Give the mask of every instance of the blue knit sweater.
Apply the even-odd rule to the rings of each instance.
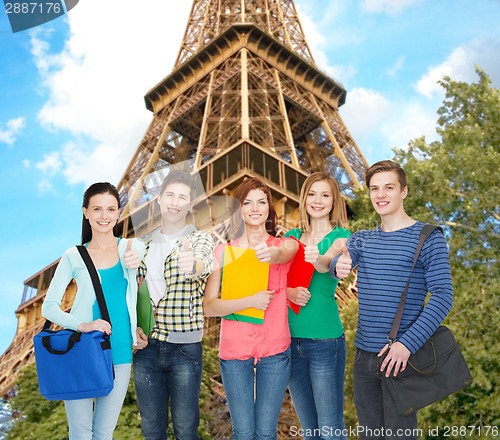
[[[369,352],[379,352],[386,343],[398,306],[410,272],[423,223],[417,221],[414,225],[392,232],[385,232],[381,229],[358,231],[349,238],[347,245],[354,267],[358,266],[358,298],[359,302],[358,325],[355,346]],[[412,276],[397,340],[405,345],[412,353],[416,352],[438,327],[450,311],[453,301],[453,295],[450,264],[447,245],[441,231],[435,230],[424,243]],[[330,273],[335,278],[335,266],[339,256],[330,263]],[[424,308],[424,301],[429,291],[431,295]]]

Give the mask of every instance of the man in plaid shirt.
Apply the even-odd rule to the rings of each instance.
[[[202,304],[206,280],[212,269],[214,244],[212,238],[185,222],[194,198],[194,183],[191,175],[183,171],[174,170],[169,172],[160,189],[158,201],[162,215],[162,227],[144,237],[146,244],[146,254],[138,273],[139,283],[143,282],[148,290],[155,316],[155,324],[148,336],[148,346],[134,355],[133,366],[138,405],[142,419],[142,432],[146,440],[166,440],[168,427],[168,409],[169,401],[175,437],[182,440],[198,440],[199,412],[199,399],[202,371],[202,341],[204,320]]]

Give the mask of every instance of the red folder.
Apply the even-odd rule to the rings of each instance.
[[[293,237],[289,237],[299,242],[299,248],[290,266],[287,277],[287,287],[303,287],[308,288],[309,286],[315,269],[313,264],[309,263],[304,260],[304,255],[305,245],[301,242]],[[289,300],[288,299],[288,305],[297,315],[302,307]]]

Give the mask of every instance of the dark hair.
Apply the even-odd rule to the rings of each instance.
[[[403,169],[396,163],[391,160],[384,160],[376,163],[371,166],[366,172],[365,181],[367,188],[369,188],[371,179],[375,173],[390,171],[395,171],[398,177],[399,182],[402,190],[407,186],[406,175]]]
[[[259,179],[251,177],[245,180],[238,186],[233,196],[233,200],[230,209],[230,238],[235,239],[242,235],[244,230],[244,226],[241,215],[241,207],[250,190],[258,189],[264,192],[267,198],[269,209],[268,217],[265,224],[266,230],[271,236],[276,236],[276,214],[270,189],[266,184]]]
[[[193,176],[189,173],[185,171],[181,170],[170,170],[163,182],[160,188],[159,197],[161,197],[165,190],[167,186],[174,183],[178,183],[186,185],[190,188],[190,201],[192,202],[195,197],[195,184]]]
[[[99,182],[91,185],[85,192],[83,197],[82,208],[88,208],[90,200],[94,195],[103,194],[109,194],[115,197],[117,201],[119,210],[121,206],[119,194],[115,186],[107,182]],[[82,223],[82,231],[81,238],[82,244],[88,243],[92,238],[92,231],[88,218],[87,220],[83,214]],[[113,229],[114,236],[118,236],[118,229],[116,224]]]
[[[302,231],[309,232],[311,231],[310,224],[310,218],[305,207],[308,194],[314,182],[323,181],[327,182],[331,189],[333,198],[333,204],[332,209],[329,214],[329,218],[331,226],[334,227],[338,226],[343,227],[347,227],[347,217],[344,199],[342,197],[339,184],[331,175],[325,172],[315,172],[306,178],[302,186],[300,193],[300,205],[302,209],[300,211],[300,223],[299,225]]]

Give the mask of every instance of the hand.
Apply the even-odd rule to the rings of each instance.
[[[190,240],[186,239],[183,244],[181,251],[178,256],[178,267],[179,271],[185,274],[189,275],[193,275],[196,271],[196,266],[195,257],[192,251],[189,250]]]
[[[108,335],[112,334],[111,333],[111,327],[110,323],[102,319],[98,319],[93,321],[85,323],[80,324],[77,328],[78,331],[82,333],[88,333],[94,331],[100,331]]]
[[[306,245],[304,251],[304,260],[309,263],[313,264],[313,265],[319,262],[320,253],[317,245]]]
[[[389,377],[393,371],[393,376],[397,376],[398,373],[404,371],[406,368],[407,362],[411,354],[411,353],[402,343],[398,342],[394,342],[389,348],[389,344],[386,344],[379,353],[377,357],[382,357],[385,352],[389,350],[388,354],[383,361],[379,371],[385,372],[386,377]]]
[[[126,250],[124,256],[124,260],[125,264],[128,268],[133,270],[138,268],[139,267],[141,263],[137,256],[137,254],[131,249],[132,245],[132,239],[128,239]]]
[[[266,243],[260,243],[255,247],[256,255],[260,262],[270,262],[272,257],[271,249],[272,248],[268,247]]]
[[[148,344],[148,340],[147,335],[146,335],[141,327],[137,327],[136,331],[137,345],[133,346],[133,349],[138,350],[145,348]]]
[[[348,276],[352,268],[352,260],[346,245],[344,245],[342,249],[342,254],[337,261],[336,266],[336,274],[339,279],[343,279]]]
[[[311,297],[310,293],[306,288],[302,287],[298,287],[294,288],[287,288],[287,299],[288,299],[294,303],[301,306],[305,306],[308,302]]]
[[[252,303],[252,307],[257,308],[255,309],[263,310],[265,311],[268,307],[274,296],[275,291],[269,290],[265,290],[267,291],[262,291],[258,292],[252,296],[251,295]]]

